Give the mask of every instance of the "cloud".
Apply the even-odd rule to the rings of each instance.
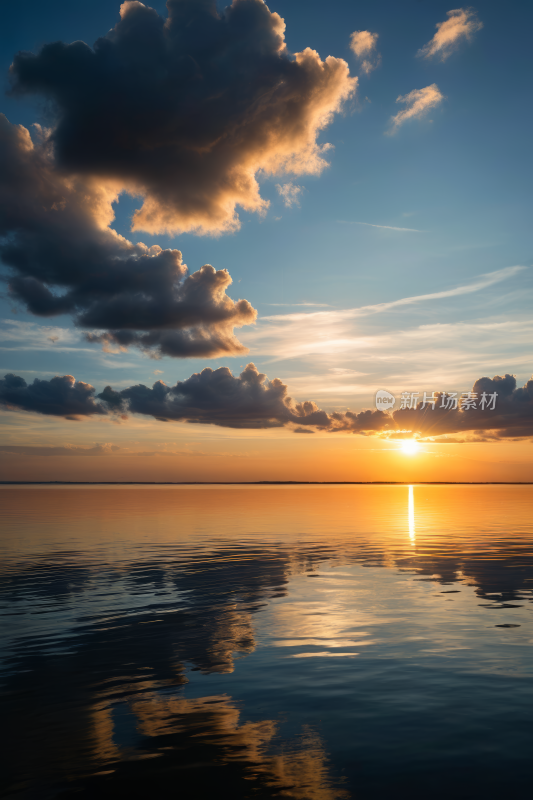
[[[277,183],[276,188],[280,196],[281,196],[286,207],[299,206],[299,196],[304,188],[296,185],[291,182],[282,185],[278,184]]]
[[[182,420],[194,423],[212,424],[233,428],[264,428],[281,427],[290,423],[323,427],[329,424],[328,416],[312,402],[294,403],[288,394],[288,387],[279,379],[268,380],[265,374],[259,373],[254,364],[249,364],[237,378],[225,366],[215,370],[208,368],[171,387],[158,380],[151,389],[141,384],[118,391],[108,387],[97,397],[113,411],[148,415],[163,421]]]
[[[71,376],[55,377],[48,381],[36,379],[29,385],[20,377],[9,374],[0,381],[0,404],[9,409],[16,409],[75,419],[82,416],[139,414],[153,417],[162,421],[187,421],[193,423],[213,424],[233,428],[265,428],[280,427],[291,424],[323,428],[329,425],[328,415],[311,401],[294,402],[288,394],[288,387],[278,378],[270,380],[252,364],[248,364],[242,373],[236,378],[226,366],[215,370],[208,368],[171,387],[159,380],[150,388],[141,384],[117,391],[108,386],[97,397],[93,386],[77,381]]]
[[[0,257],[11,270],[8,283],[11,296],[24,304],[31,313],[45,317],[66,313],[72,315],[78,327],[98,329],[86,337],[88,341],[102,342],[108,348],[135,345],[154,355],[213,357],[246,353],[246,349],[234,335],[234,328],[255,322],[256,312],[246,300],[233,301],[225,294],[232,281],[227,269],[217,271],[209,264],[190,275],[179,251],[132,243],[110,228],[114,213],[111,203],[118,197],[116,188],[89,178],[69,177],[56,169],[49,142],[37,133],[37,143],[33,142],[27,129],[10,123],[0,114],[0,168],[3,178],[0,188]]]
[[[360,225],[390,230],[408,232],[424,232],[417,229],[413,229],[374,224],[365,222],[352,221],[338,220],[339,224],[351,224]]]
[[[394,438],[417,435],[426,438],[459,433],[474,432],[479,440],[480,435],[489,432],[492,440],[529,437],[533,436],[533,377],[522,387],[517,387],[516,377],[509,374],[492,378],[484,377],[475,381],[471,390],[474,401],[474,407],[463,406],[460,401],[457,408],[447,408],[448,398],[446,393],[436,392],[436,404],[427,404],[424,409],[422,400],[413,408],[399,409],[391,413],[372,411],[337,413],[331,415],[332,429],[342,431],[383,433]],[[497,396],[494,409],[490,404],[490,397],[495,392]],[[485,402],[481,401],[485,393]]]
[[[391,413],[373,410],[334,412],[329,415],[329,424],[325,430],[332,432],[350,432],[356,434],[370,434],[381,435],[387,438],[410,438],[414,436],[432,439],[459,433],[475,433],[467,440],[474,441],[496,441],[511,438],[528,438],[533,436],[533,377],[524,386],[518,389],[515,376],[506,373],[505,376],[485,377],[479,379],[473,384],[472,392],[475,402],[475,408],[463,407],[460,401],[456,409],[446,408],[447,394],[436,392],[437,403],[424,406],[421,400],[414,409],[399,409]],[[489,395],[497,393],[495,409],[488,406]],[[448,442],[462,442],[466,439],[447,439]],[[486,397],[482,408],[481,401],[484,392]]]
[[[349,309],[307,313],[297,312],[293,314],[264,316],[261,321],[310,321],[313,325],[323,321],[338,321],[364,315],[383,312],[397,307],[421,303],[430,300],[436,300],[465,295],[477,292],[514,277],[524,271],[526,267],[519,265],[515,265],[481,275],[471,283],[462,285],[449,289],[437,292],[407,297],[396,300]]]
[[[50,351],[50,342],[52,342],[54,351],[64,351],[68,352],[77,351],[92,352],[88,347],[82,348],[78,347],[80,337],[79,333],[68,329],[56,326],[42,326],[26,320],[4,319],[0,321],[0,338],[5,344],[1,345],[0,350],[41,350]]]
[[[486,435],[493,440],[533,437],[533,377],[522,387],[517,387],[516,377],[508,373],[493,378],[483,377],[474,382],[471,392],[476,406],[468,408],[460,402],[457,408],[447,407],[446,393],[436,392],[436,403],[423,406],[421,400],[415,408],[399,409],[391,413],[372,409],[327,413],[313,401],[295,402],[288,393],[288,386],[278,378],[270,380],[250,362],[239,376],[234,376],[228,368],[206,369],[171,387],[159,380],[150,388],[140,383],[118,391],[109,386],[96,396],[93,387],[70,376],[56,377],[48,381],[36,379],[30,386],[19,376],[7,375],[0,383],[0,402],[4,407],[75,419],[83,416],[136,414],[152,417],[160,421],[184,421],[195,424],[208,424],[237,429],[262,429],[291,427],[294,432],[302,433],[306,430],[378,435],[396,438],[416,435],[424,438],[471,432],[478,438]],[[497,396],[494,408],[490,405],[490,397],[495,392]]]
[[[484,26],[477,18],[475,10],[470,8],[447,11],[448,19],[436,25],[437,31],[429,43],[419,50],[417,56],[429,58],[435,55],[439,56],[441,61],[445,61],[458,46],[463,39],[470,40],[475,32],[479,31]]]
[[[95,401],[95,387],[81,381],[76,381],[72,375],[56,376],[49,380],[41,380],[36,378],[29,386],[23,378],[8,373],[0,382],[0,406],[9,410],[14,409],[40,413],[45,415],[66,417],[68,419],[107,414],[106,409],[102,405]]]
[[[369,407],[377,388],[385,388],[398,395],[405,389],[433,390],[458,388],[462,391],[471,386],[472,375],[492,375],[505,369],[525,377],[531,369],[531,338],[533,334],[533,321],[527,316],[509,312],[518,293],[527,299],[530,295],[530,269],[511,267],[484,275],[470,277],[466,283],[457,285],[443,276],[435,290],[408,297],[391,298],[388,302],[338,309],[271,309],[269,316],[260,318],[257,327],[247,332],[243,342],[251,348],[251,360],[261,359],[263,364],[283,362],[286,376],[291,374],[290,387],[295,396],[310,397],[323,408],[337,409]],[[331,371],[331,367],[354,370],[366,376],[352,375]],[[299,359],[299,368],[295,370],[293,359]]]
[[[445,408],[442,401],[422,409],[420,402],[416,409],[405,409],[396,411],[393,416],[395,423],[401,428],[415,431],[425,436],[439,436],[445,434],[474,431],[478,434],[489,431],[493,433],[494,438],[521,437],[533,436],[533,377],[522,387],[517,387],[516,376],[507,373],[503,376],[487,377],[480,378],[473,384],[472,392],[476,397],[476,407],[465,409],[460,406],[452,411]],[[488,396],[497,392],[496,404],[494,410],[480,408],[480,400],[484,392]]]
[[[445,324],[427,324],[394,329],[371,335],[361,335],[357,326],[336,326],[321,330],[318,324],[307,326],[308,335],[318,330],[319,342],[312,348],[306,344],[306,329],[301,326],[288,326],[292,337],[290,353],[283,353],[282,341],[265,342],[263,352],[275,351],[271,361],[280,361],[298,354],[309,363],[309,371],[291,378],[290,384],[291,392],[298,396],[312,397],[322,408],[343,409],[347,406],[372,407],[376,389],[385,388],[399,397],[403,390],[465,390],[472,385],[472,374],[492,375],[501,370],[501,364],[507,364],[507,371],[527,375],[531,368],[531,338],[533,334],[533,322],[524,318],[507,322],[476,321]],[[361,375],[344,374],[330,371],[332,361],[342,365],[356,365]],[[433,316],[425,311],[423,316]]]
[[[342,413],[336,411],[330,416],[331,426],[334,431],[349,431],[354,433],[379,432],[386,430],[395,430],[392,416],[380,410],[364,410],[358,413],[350,411]]]
[[[361,307],[359,312],[382,312],[398,306],[409,305],[416,303],[420,303],[429,300],[434,300],[460,296],[477,292],[511,278],[524,271],[526,268],[519,265],[515,265],[481,275],[478,279],[469,284],[459,286],[448,290],[404,298],[394,301]]]
[[[396,102],[405,104],[408,106],[390,119],[390,128],[388,132],[390,135],[394,134],[403,123],[410,119],[420,119],[432,108],[436,107],[445,99],[436,84],[432,84],[420,90],[414,90],[403,96],[397,98]]]
[[[360,62],[361,69],[367,74],[374,70],[381,62],[381,56],[377,51],[377,46],[378,34],[367,31],[355,31],[351,34],[350,41],[350,47],[356,57]]]
[[[304,302],[302,303],[264,303],[265,306],[288,307],[331,307],[331,304],[323,303]]]
[[[119,23],[91,49],[84,42],[46,44],[38,54],[18,53],[11,68],[13,94],[38,94],[50,101],[51,128],[34,127],[33,141],[28,130],[0,118],[0,258],[10,270],[8,281],[12,298],[40,317],[70,314],[78,327],[86,330],[86,341],[100,343],[112,353],[134,345],[152,356],[216,358],[247,353],[233,331],[254,322],[257,314],[247,300],[234,301],[225,294],[232,281],[228,272],[206,265],[190,275],[179,251],[129,241],[112,230],[113,205],[124,191],[144,199],[133,219],[134,230],[220,234],[238,229],[237,207],[262,214],[269,204],[260,197],[256,174],[319,174],[327,164],[324,155],[329,145],[318,145],[317,136],[356,89],[357,79],[350,77],[347,62],[330,56],[324,61],[310,48],[293,55],[286,50],[283,20],[260,0],[236,0],[219,15],[214,1],[169,0],[167,20],[141,3],[128,0],[121,6]],[[301,188],[290,182],[279,186],[286,205],[296,205]]]
[[[219,14],[215,0],[167,0],[168,19],[136,0],[127,0],[120,7],[120,22],[91,48],[81,41],[68,45],[61,42],[45,45],[38,54],[18,52],[10,69],[14,94],[38,94],[50,100],[55,115],[53,126],[46,138],[63,173],[84,176],[143,197],[143,206],[133,215],[133,229],[150,232],[217,234],[234,231],[240,226],[237,205],[249,212],[264,213],[269,204],[260,195],[256,174],[319,174],[327,164],[324,155],[328,146],[317,144],[317,137],[358,86],[344,60],[330,56],[324,60],[310,47],[293,55],[288,52],[284,39],[285,23],[277,13],[271,13],[263,0],[236,0]]]

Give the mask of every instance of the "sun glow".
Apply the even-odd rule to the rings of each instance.
[[[406,440],[402,445],[402,453],[409,455],[413,455],[417,453],[419,449],[419,443],[414,440]]]

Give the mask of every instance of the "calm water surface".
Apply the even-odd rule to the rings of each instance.
[[[530,797],[533,774],[533,486],[89,487],[0,487],[0,553],[2,650],[1,781],[3,796],[26,798],[294,798],[314,800],[389,798],[502,798],[513,792]]]

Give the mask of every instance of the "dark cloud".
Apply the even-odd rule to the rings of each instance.
[[[312,402],[294,403],[288,393],[288,387],[279,379],[268,380],[266,375],[258,372],[254,364],[249,364],[237,378],[225,367],[214,370],[208,368],[171,387],[159,380],[150,388],[141,384],[117,391],[108,386],[97,396],[93,387],[88,384],[76,381],[72,376],[56,377],[48,381],[36,379],[29,387],[22,378],[8,374],[0,383],[0,402],[3,406],[70,418],[93,415],[126,415],[130,413],[150,416],[162,421],[187,421],[193,423],[213,424],[233,428],[265,428],[280,427],[291,424],[326,428],[330,423],[328,415]]]
[[[44,380],[35,379],[29,386],[24,379],[9,373],[0,382],[0,405],[8,409],[17,409],[73,419],[86,416],[102,415],[107,413],[100,403],[95,401],[95,389],[89,384],[77,380],[70,375]]]
[[[214,370],[208,368],[171,387],[158,380],[151,389],[141,384],[116,392],[108,386],[99,397],[110,409],[152,416],[163,421],[184,420],[193,423],[205,423],[234,428],[255,428],[259,429],[279,427],[292,423],[300,425],[326,427],[329,423],[328,415],[310,401],[295,404],[289,396],[287,387],[278,377],[270,381],[250,363],[237,378],[225,367]]]
[[[112,202],[118,197],[116,188],[93,180],[67,177],[55,169],[50,148],[38,130],[35,144],[24,127],[12,125],[0,114],[0,258],[13,271],[8,283],[12,296],[24,303],[33,314],[47,317],[70,312],[78,326],[99,329],[86,337],[90,340],[103,342],[105,347],[136,345],[156,355],[211,357],[242,354],[247,351],[234,336],[233,328],[254,322],[257,313],[246,300],[233,301],[225,293],[232,280],[226,270],[217,271],[209,264],[189,276],[180,251],[131,243],[108,227],[113,218]]]
[[[0,118],[0,258],[10,270],[9,287],[12,297],[37,316],[72,315],[77,326],[88,329],[87,338],[109,350],[135,346],[155,356],[215,358],[247,353],[233,329],[255,322],[256,312],[246,300],[232,301],[225,293],[231,282],[228,272],[207,265],[189,276],[180,251],[132,243],[112,230],[113,206],[123,191],[143,198],[143,205],[133,216],[133,228],[151,233],[189,231],[214,234],[238,228],[237,206],[261,213],[269,204],[260,197],[256,173],[318,173],[327,165],[323,157],[327,145],[317,145],[317,136],[357,86],[344,60],[329,57],[324,61],[310,48],[293,56],[285,49],[283,20],[260,0],[237,0],[219,15],[214,0],[168,0],[168,19],[141,3],[129,0],[120,6],[120,22],[92,48],[82,42],[47,44],[38,54],[18,53],[10,69],[14,94],[37,93],[49,100],[51,128],[36,126],[33,141],[27,129]]]
[[[355,433],[370,432],[377,432],[391,427],[391,416],[380,410],[365,410],[360,412],[354,412],[348,411],[343,413],[335,412],[330,416],[332,426],[334,430],[347,430]]]
[[[289,395],[287,385],[277,378],[270,380],[250,362],[239,376],[234,376],[226,366],[213,370],[208,367],[171,387],[159,380],[151,388],[140,383],[118,391],[108,386],[97,396],[93,387],[70,376],[56,377],[49,381],[36,379],[29,387],[21,377],[7,375],[0,382],[0,405],[64,417],[141,414],[163,421],[185,421],[198,424],[212,424],[229,428],[262,429],[289,426],[296,433],[314,432],[318,430],[404,438],[409,438],[415,434],[425,438],[432,438],[467,433],[472,441],[533,437],[533,378],[521,388],[516,387],[516,377],[509,375],[478,379],[473,385],[472,394],[476,396],[476,408],[445,409],[442,404],[443,395],[438,394],[435,406],[400,409],[392,413],[372,410],[325,413],[313,401],[295,402]],[[487,396],[497,393],[495,408],[482,408],[480,403],[483,393]]]
[[[255,173],[319,174],[326,165],[323,155],[327,146],[317,144],[317,136],[356,88],[357,78],[350,78],[346,61],[329,56],[323,62],[315,51],[308,48],[292,56],[284,42],[285,22],[261,0],[236,0],[219,14],[214,0],[167,0],[168,19],[136,0],[128,0],[120,6],[120,22],[91,48],[83,42],[48,44],[36,55],[24,51],[15,56],[11,69],[14,93],[35,93],[50,99],[55,110],[54,125],[47,138],[53,147],[58,166],[71,174],[82,174],[116,183],[121,189],[144,196],[143,207],[134,214],[133,228],[151,233],[193,231],[200,233],[219,233],[239,228],[236,206],[252,212],[263,212],[269,204],[261,198]]]
[[[509,374],[492,378],[484,377],[477,380],[472,387],[472,394],[476,396],[476,407],[465,409],[460,406],[456,409],[448,410],[442,407],[442,399],[435,404],[435,408],[428,406],[424,408],[398,410],[394,414],[394,422],[401,429],[415,430],[425,436],[436,436],[471,431],[481,434],[491,430],[497,438],[516,436],[524,437],[533,435],[533,378],[522,387],[517,387],[516,377]],[[481,408],[480,400],[484,392],[488,396],[497,392],[495,409]]]
[[[377,411],[366,411],[356,414],[350,412],[330,415],[335,430],[352,430],[355,434],[363,431],[382,432],[399,436],[418,434],[424,437],[438,437],[444,435],[471,432],[486,438],[490,431],[490,440],[514,437],[520,438],[533,436],[533,378],[522,387],[518,387],[515,376],[507,374],[492,378],[484,377],[477,380],[471,389],[476,407],[465,408],[459,403],[457,408],[446,408],[447,398],[441,393],[436,393],[437,401],[422,408],[422,401],[413,409],[399,409],[390,414]],[[494,410],[490,407],[490,401],[482,409],[481,402],[483,393],[488,397],[493,394],[497,394]]]

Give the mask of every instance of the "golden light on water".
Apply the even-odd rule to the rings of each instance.
[[[416,537],[415,530],[415,523],[414,500],[414,493],[413,486],[411,485],[409,486],[408,507],[408,514],[409,536],[412,545],[414,546]]]
[[[402,445],[402,452],[407,455],[412,455],[416,454],[419,450],[419,445],[417,441],[413,440],[406,440]]]

